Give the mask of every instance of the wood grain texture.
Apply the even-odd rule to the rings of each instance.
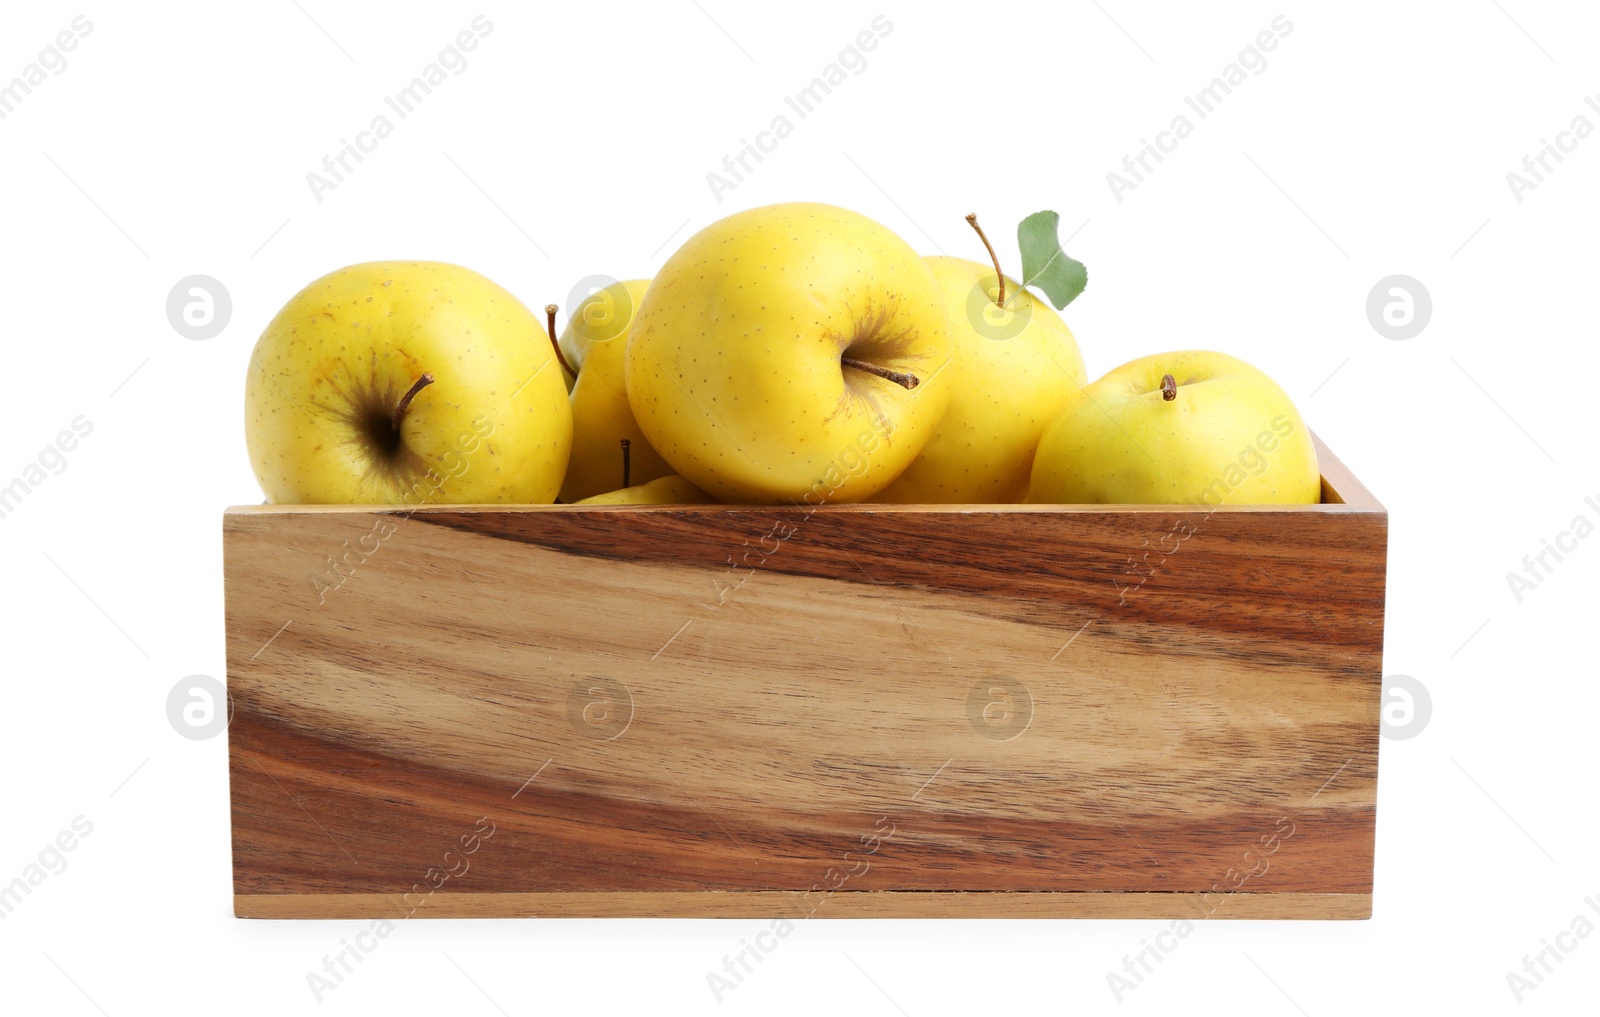
[[[250,507],[224,515],[235,895],[239,915],[395,917],[395,903],[419,914],[778,915],[791,899],[809,900],[818,915],[1178,915],[1202,894],[1238,917],[1364,917],[1371,909],[1387,514],[1324,447],[1324,505],[1291,508],[1150,506],[504,507],[486,508]]]
[[[939,918],[1242,919],[1370,919],[1371,894],[1337,893],[1241,892],[1222,898],[1199,894],[1148,892],[909,892],[891,891],[841,892],[816,908],[794,891],[672,891],[664,892],[488,893],[436,894],[426,905],[408,910],[391,894],[238,895],[234,903],[238,917],[355,919],[389,916],[393,918],[604,918],[649,917],[868,918]]]

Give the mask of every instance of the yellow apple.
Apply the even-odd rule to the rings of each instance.
[[[269,501],[280,503],[549,503],[554,499],[566,467],[572,432],[571,413],[558,366],[541,324],[514,296],[479,274],[455,265],[424,262],[375,262],[346,267],[319,278],[291,299],[269,324],[254,349],[246,382],[246,438],[254,471]]]
[[[649,284],[648,279],[614,283],[594,293],[569,311],[569,320],[559,339],[562,351],[579,374],[570,394],[574,427],[572,453],[560,494],[561,501],[572,503],[618,487],[623,476],[619,441],[629,440],[631,448],[630,476],[636,486],[674,472],[651,446],[634,417],[628,401],[623,370],[624,356],[634,315]]]
[[[716,500],[677,474],[657,478],[649,482],[616,490],[586,498],[576,503],[584,505],[627,504],[641,505],[646,504],[714,504]]]
[[[701,230],[672,255],[649,286],[634,322],[624,364],[629,402],[649,443],[686,479],[723,501],[761,503],[860,501],[883,489],[908,466],[931,436],[947,406],[951,385],[944,372],[953,352],[944,300],[929,265],[889,229],[857,213],[824,204],[790,203],[739,212]]]
[[[1211,351],[1185,351],[1145,357],[1120,366],[1072,396],[1042,437],[1033,465],[1029,500],[1038,503],[1099,503],[1224,505],[1317,503],[1320,499],[1320,475],[1311,434],[1287,394],[1263,372],[1240,359]]]
[[[1008,277],[1004,307],[994,303],[998,295],[997,276],[990,266],[959,258],[930,255],[927,259],[946,301],[955,349],[954,359],[947,371],[953,388],[948,407],[933,436],[905,472],[876,497],[878,501],[902,503],[988,503],[1025,501],[1034,455],[1042,434],[1066,401],[1087,379],[1077,342],[1056,312]]]

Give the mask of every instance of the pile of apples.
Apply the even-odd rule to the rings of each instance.
[[[273,503],[449,504],[938,503],[1317,503],[1320,475],[1311,436],[1285,391],[1252,365],[1217,352],[1185,351],[1139,358],[1088,384],[1077,341],[1054,309],[1001,270],[986,237],[991,264],[944,256],[922,257],[889,229],[855,212],[819,203],[787,203],[738,212],[703,229],[677,249],[653,280],[619,282],[587,295],[556,335],[554,304],[543,323],[514,296],[476,272],[439,262],[384,262],[349,266],[310,283],[276,315],[254,348],[247,383],[247,444],[260,485]],[[1048,215],[1050,253],[1033,276],[1059,310],[1081,290],[1087,275],[1054,244],[1055,214]],[[1077,281],[1061,282],[1063,266],[1076,267]]]

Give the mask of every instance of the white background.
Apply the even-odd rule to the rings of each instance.
[[[0,125],[4,363],[0,363],[0,483],[10,482],[80,413],[94,432],[0,526],[6,585],[0,883],[9,882],[78,814],[95,829],[0,926],[0,1008],[18,1013],[264,1013],[318,1010],[305,975],[365,923],[244,922],[231,917],[225,737],[189,742],[167,723],[166,694],[181,677],[224,672],[220,521],[224,506],[261,500],[244,452],[242,398],[248,349],[275,310],[311,278],[348,262],[399,257],[459,261],[537,305],[560,302],[583,275],[646,276],[692,231],[735,209],[798,198],[834,202],[878,218],[922,250],[982,257],[961,216],[977,210],[1015,273],[1014,222],[1040,208],[1058,209],[1091,284],[1067,313],[1094,376],[1145,353],[1199,345],[1224,349],[1264,367],[1392,513],[1385,673],[1413,675],[1432,691],[1433,717],[1424,732],[1382,746],[1374,919],[1355,923],[1207,922],[1119,1004],[1105,978],[1167,922],[807,922],[720,1006],[729,1012],[1351,1013],[1369,1008],[1572,1013],[1600,993],[1600,935],[1588,938],[1518,1007],[1505,978],[1600,895],[1595,853],[1595,618],[1600,539],[1587,540],[1518,604],[1505,577],[1597,499],[1594,249],[1600,138],[1588,138],[1518,203],[1505,177],[1578,116],[1600,88],[1593,6],[1512,0],[1427,5],[1010,3],[936,14],[924,4],[745,6],[728,1],[455,6],[263,0],[249,5],[8,5],[0,32],[0,82],[19,72],[80,12],[94,30]],[[319,1007],[327,1011],[543,1014],[582,1005],[676,1011],[716,1007],[705,976],[767,922],[408,921]],[[305,179],[481,12],[495,26],[468,61],[320,204]],[[854,75],[719,204],[704,179],[881,13],[894,28]],[[1281,13],[1295,26],[1273,54],[1140,185],[1116,202],[1105,179]],[[215,339],[191,342],[168,326],[164,300],[176,280],[200,272],[222,280],[234,300],[231,324]],[[1417,338],[1390,341],[1367,322],[1367,291],[1394,272],[1422,280],[1435,308]]]

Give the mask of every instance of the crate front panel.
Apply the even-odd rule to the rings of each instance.
[[[225,520],[235,893],[275,895],[649,891],[1134,891],[1365,894],[1371,892],[1383,611],[1385,517],[1324,505],[1305,511],[807,510],[800,508],[233,511]]]

